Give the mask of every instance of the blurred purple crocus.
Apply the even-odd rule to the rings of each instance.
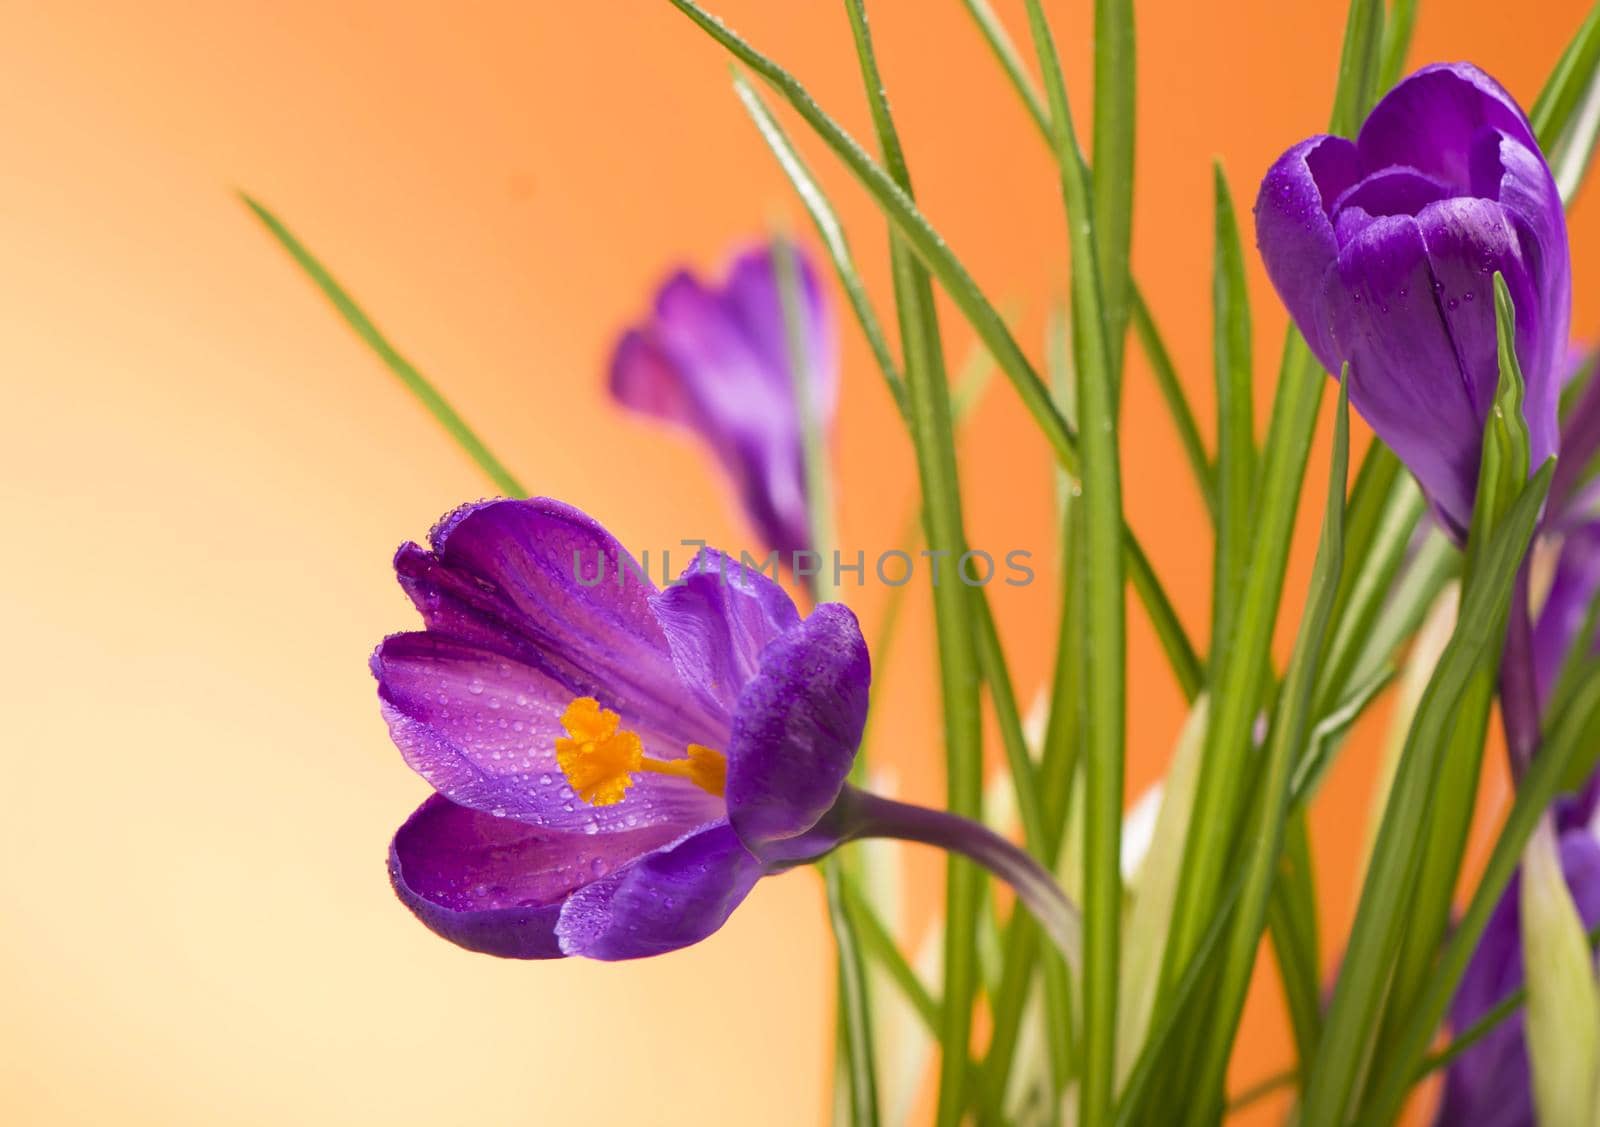
[[[1437,1127],[1535,1127],[1536,1121],[1523,1013],[1521,1008],[1503,1020],[1450,1064],[1435,1121]],[[1495,909],[1460,984],[1450,1012],[1450,1023],[1458,1033],[1472,1026],[1504,998],[1523,985],[1525,974],[1521,937],[1519,875],[1514,877]],[[1600,778],[1598,774],[1580,794],[1559,801],[1554,811],[1559,861],[1578,914],[1587,930],[1600,924]]]
[[[425,630],[389,636],[371,657],[384,716],[405,760],[437,790],[398,831],[389,850],[392,882],[401,899],[429,929],[468,949],[517,959],[583,955],[608,961],[659,954],[697,942],[718,929],[761,876],[825,853],[841,839],[832,816],[863,731],[870,679],[869,657],[854,615],[840,604],[819,605],[804,619],[780,586],[715,551],[703,550],[674,586],[658,591],[602,526],[570,506],[543,499],[465,505],[435,526],[429,549],[408,542],[394,558],[400,583],[423,616]]]
[[[1315,355],[1331,373],[1350,363],[1350,401],[1416,476],[1442,523],[1459,540],[1470,522],[1481,450],[1481,432],[1499,380],[1492,274],[1503,273],[1516,310],[1516,352],[1525,379],[1531,462],[1536,468],[1557,449],[1557,411],[1570,308],[1570,265],[1564,214],[1556,186],[1523,111],[1496,81],[1474,66],[1459,63],[1429,66],[1404,79],[1375,106],[1353,141],[1323,134],[1299,143],[1277,160],[1262,183],[1255,210],[1258,245],[1272,282]]]
[[[787,558],[810,547],[801,424],[775,253],[769,245],[737,255],[720,286],[705,285],[687,270],[674,273],[657,292],[651,317],[622,335],[610,363],[610,390],[619,403],[634,410],[688,428],[709,446],[736,487],[743,507],[763,541]],[[823,429],[830,427],[837,399],[838,347],[833,313],[810,263],[793,247],[799,289],[807,379]]]

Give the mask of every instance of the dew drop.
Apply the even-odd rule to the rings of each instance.
[[[507,810],[502,806],[496,806],[491,811],[492,816],[498,818],[503,818],[507,816]]]
[[[552,776],[547,773],[540,775],[539,782],[541,786],[549,786],[552,782]]]

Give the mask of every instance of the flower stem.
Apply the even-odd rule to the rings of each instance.
[[[1526,771],[1541,740],[1538,699],[1534,675],[1532,626],[1529,602],[1529,569],[1525,562],[1518,574],[1512,597],[1499,679],[1502,718],[1513,777],[1520,779]]]
[[[1049,872],[1024,850],[979,823],[948,812],[909,804],[850,788],[839,799],[846,840],[880,837],[928,844],[969,858],[1008,884],[1076,972],[1081,966],[1082,928],[1080,912]]]

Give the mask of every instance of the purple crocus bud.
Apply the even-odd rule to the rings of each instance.
[[[828,852],[844,832],[831,818],[866,722],[869,657],[855,617],[841,604],[823,604],[803,618],[778,584],[713,550],[702,551],[674,586],[658,591],[612,536],[585,514],[558,502],[540,499],[471,504],[446,517],[431,533],[431,549],[407,543],[394,558],[400,582],[423,616],[425,630],[389,636],[371,658],[383,713],[405,761],[436,790],[398,831],[390,848],[390,875],[399,897],[432,930],[465,948],[507,957],[624,959],[659,954],[697,942],[718,929],[761,876]]]
[[[761,247],[737,255],[720,287],[704,285],[686,270],[674,274],[657,293],[652,317],[622,335],[610,365],[610,391],[623,406],[691,429],[710,447],[735,485],[744,508],[762,540],[787,558],[810,547],[801,424],[777,267],[772,247]],[[834,317],[813,268],[795,247],[807,379],[822,428],[830,427],[837,399],[838,347]]]
[[[1468,1124],[1485,1127],[1535,1127],[1536,1121],[1523,1011],[1518,1009],[1455,1059],[1449,1067],[1435,1123],[1439,1127]],[[1450,1013],[1450,1023],[1458,1033],[1472,1026],[1525,981],[1520,922],[1520,874],[1514,878],[1495,909],[1458,988]],[[1597,801],[1600,797],[1599,775],[1580,794],[1560,801],[1554,810],[1558,855],[1563,875],[1584,928],[1591,929],[1600,923],[1600,827],[1597,823]]]
[[[1503,273],[1516,310],[1516,351],[1525,381],[1531,464],[1536,467],[1557,450],[1557,412],[1570,309],[1570,265],[1564,214],[1556,186],[1523,111],[1495,80],[1468,63],[1426,67],[1402,81],[1375,106],[1353,141],[1323,134],[1299,143],[1276,161],[1262,183],[1255,210],[1258,246],[1275,287],[1317,358],[1333,374],[1350,363],[1350,402],[1414,473],[1444,526],[1460,540],[1470,522],[1481,451],[1481,432],[1499,380],[1492,274]]]

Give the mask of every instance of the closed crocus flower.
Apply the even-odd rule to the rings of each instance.
[[[390,872],[397,894],[427,927],[466,949],[530,959],[578,955],[610,960],[654,955],[697,942],[718,929],[761,876],[825,853],[840,837],[831,819],[863,731],[870,678],[869,658],[854,615],[840,604],[821,604],[803,619],[781,587],[714,551],[703,551],[675,586],[657,591],[607,531],[576,509],[550,500],[500,501],[469,505],[445,518],[431,534],[431,549],[406,543],[394,559],[400,583],[423,616],[425,630],[386,638],[371,658],[384,716],[403,757],[436,791],[397,832],[390,850]]]
[[[1507,1017],[1452,1062],[1447,1074],[1436,1120],[1437,1127],[1533,1127],[1537,1123],[1524,1013],[1520,1010]],[[1459,987],[1450,1012],[1451,1026],[1458,1032],[1468,1029],[1526,981],[1521,924],[1521,874],[1517,875],[1497,905]],[[1600,780],[1597,776],[1582,794],[1562,801],[1554,810],[1555,855],[1583,928],[1590,929],[1600,923],[1600,838],[1597,820]]]
[[[1314,136],[1285,152],[1264,178],[1255,208],[1258,244],[1269,276],[1320,363],[1335,374],[1350,363],[1350,401],[1415,474],[1442,523],[1459,539],[1470,521],[1481,449],[1481,431],[1499,379],[1492,274],[1503,273],[1516,310],[1516,351],[1524,378],[1532,465],[1537,467],[1557,449],[1557,407],[1570,307],[1570,266],[1564,215],[1555,183],[1523,112],[1501,86],[1473,65],[1427,66],[1401,82],[1376,105],[1354,139]]]
[[[738,254],[720,285],[706,285],[686,270],[674,274],[658,291],[650,318],[623,334],[610,363],[610,389],[615,398],[630,409],[689,428],[708,445],[734,484],[746,512],[764,543],[787,557],[810,547],[800,413],[777,262],[771,246]],[[798,309],[808,385],[823,429],[831,424],[837,393],[837,340],[833,314],[812,268],[797,248],[791,248],[798,282]]]

